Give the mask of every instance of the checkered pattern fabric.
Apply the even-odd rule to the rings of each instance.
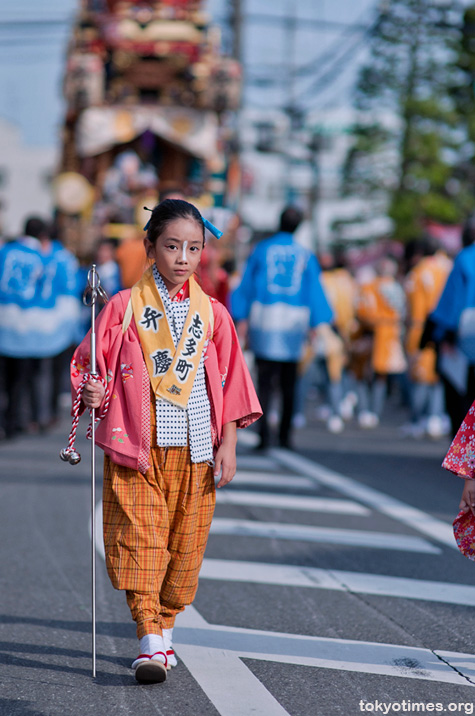
[[[199,572],[201,567],[215,505],[215,485],[211,463],[191,463],[189,447],[175,447],[161,448],[156,445],[156,432],[152,423],[151,467],[145,474],[113,463],[108,457],[104,458],[103,512],[104,538],[107,568],[114,588],[126,590],[128,603],[137,626],[137,634],[139,638],[149,633],[161,633],[161,628],[172,628],[176,614],[192,602],[197,589]],[[151,405],[151,416],[154,424],[154,409]]]

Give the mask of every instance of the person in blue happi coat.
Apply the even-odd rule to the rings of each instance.
[[[32,216],[26,220],[23,236],[5,244],[0,250],[0,354],[5,397],[2,403],[1,428],[7,437],[26,430],[45,426],[55,418],[54,407],[57,402],[53,394],[57,368],[52,360],[60,355],[72,344],[77,333],[77,323],[79,316],[79,302],[77,296],[77,261],[58,241],[51,239],[49,224],[41,218]]]
[[[429,318],[423,338],[423,343],[432,340],[438,346],[438,367],[444,384],[446,408],[450,418],[452,435],[456,433],[475,397],[475,215],[466,221],[462,238],[464,247],[456,257],[444,289],[437,306]]]
[[[279,444],[283,447],[291,447],[290,435],[298,364],[311,331],[321,324],[328,324],[332,319],[332,311],[322,288],[319,277],[320,269],[315,256],[294,240],[294,234],[303,219],[303,214],[299,208],[288,205],[281,214],[278,233],[260,242],[249,257],[240,284],[231,295],[231,312],[238,325],[238,329],[242,338],[246,332],[248,344],[256,359],[258,394],[264,414],[259,423],[260,448],[268,448],[270,440],[268,420],[267,416],[273,389],[278,386],[282,405],[279,431]]]

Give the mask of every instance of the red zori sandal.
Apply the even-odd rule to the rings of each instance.
[[[147,654],[140,654],[131,666],[135,672],[135,677],[138,682],[144,684],[161,683],[165,681],[167,677],[167,670],[168,662],[166,654],[160,651],[151,655]]]

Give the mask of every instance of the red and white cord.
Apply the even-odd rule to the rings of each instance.
[[[77,390],[76,398],[73,404],[72,409],[73,418],[72,427],[69,437],[67,451],[71,451],[75,450],[75,445],[76,435],[80,417],[80,407],[82,398],[82,394],[86,385],[90,379],[94,380],[102,384],[105,389],[105,399],[100,413],[95,418],[95,424],[104,418],[108,410],[110,400],[110,396],[106,381],[100,376],[89,373],[85,373],[82,378]],[[86,433],[86,439],[92,439],[92,419]],[[89,411],[92,418],[92,408]]]

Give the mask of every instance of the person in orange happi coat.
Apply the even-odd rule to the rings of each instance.
[[[357,303],[357,317],[364,328],[372,332],[373,340],[371,363],[373,376],[370,387],[360,384],[359,422],[361,426],[369,428],[374,427],[379,423],[383,411],[387,388],[387,380],[389,375],[401,375],[406,369],[407,365],[403,347],[403,325],[406,308],[406,301],[404,291],[397,279],[398,265],[395,259],[388,257],[381,258],[376,268],[377,274],[374,280],[362,286]]]
[[[351,417],[356,399],[355,393],[344,394],[344,372],[348,357],[348,349],[351,336],[355,328],[355,303],[357,292],[356,282],[345,265],[345,261],[342,253],[337,253],[333,256],[320,256],[320,262],[323,270],[321,275],[322,285],[334,314],[332,325],[333,331],[323,347],[325,365],[328,376],[328,393],[330,414],[327,423],[328,431],[336,433],[341,432],[344,426],[343,419]]]
[[[406,350],[408,358],[411,383],[411,422],[406,431],[415,438],[427,432],[431,437],[439,437],[447,431],[444,425],[444,402],[443,387],[436,369],[437,354],[434,344],[430,343],[421,348],[421,340],[427,318],[435,308],[442,292],[451,269],[452,263],[437,241],[427,236],[422,243],[424,256],[420,258],[407,276],[405,287],[407,300],[408,322],[406,341]]]

